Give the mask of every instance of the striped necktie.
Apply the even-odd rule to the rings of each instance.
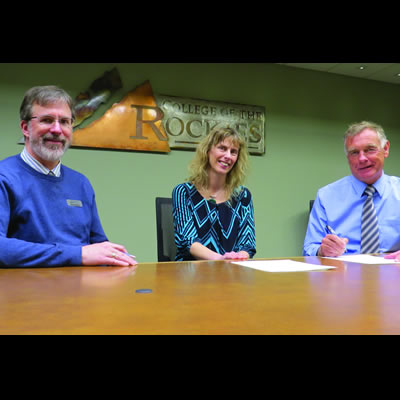
[[[379,252],[379,237],[378,222],[375,209],[373,202],[373,196],[376,190],[372,185],[368,185],[363,193],[367,195],[367,197],[364,204],[362,213],[361,230],[361,254],[374,253]]]

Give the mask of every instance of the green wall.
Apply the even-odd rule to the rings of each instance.
[[[343,135],[349,123],[365,119],[382,124],[391,143],[390,158],[386,161],[385,172],[392,175],[400,175],[400,114],[397,108],[400,98],[399,86],[354,78],[287,67],[269,63],[247,64],[215,64],[131,63],[12,64],[2,63],[0,69],[0,159],[22,151],[22,146],[16,143],[21,137],[19,126],[19,108],[24,92],[32,85],[57,84],[75,96],[89,87],[92,81],[114,66],[118,67],[124,86],[111,100],[111,104],[120,101],[123,95],[149,79],[154,93],[219,101],[266,106],[266,153],[262,156],[251,156],[251,170],[246,183],[254,197],[256,224],[257,258],[300,256],[308,217],[308,203],[315,195],[318,188],[350,173],[343,149]],[[170,197],[172,188],[186,178],[188,164],[194,152],[173,150],[168,154],[75,149],[70,149],[63,158],[63,163],[85,174],[91,181],[96,193],[99,212],[106,233],[111,241],[124,244],[142,262],[156,261],[155,196]],[[99,108],[93,119],[100,117],[110,105]]]

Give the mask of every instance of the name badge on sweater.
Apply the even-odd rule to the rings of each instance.
[[[78,200],[73,200],[67,199],[66,201],[69,206],[76,207],[82,207],[83,205],[82,206],[82,201]]]

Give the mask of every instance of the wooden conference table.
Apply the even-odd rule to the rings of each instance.
[[[236,265],[229,262],[217,262],[143,263],[136,267],[73,267],[18,269],[0,268],[0,334],[361,334],[400,334],[400,265],[364,265],[314,257],[299,257],[292,260],[316,264],[333,265],[335,269],[320,271],[271,273]],[[151,289],[151,293],[139,293],[139,289]]]

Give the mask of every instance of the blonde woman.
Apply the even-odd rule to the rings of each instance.
[[[173,199],[173,211],[175,231],[175,240],[177,247],[176,261],[201,259],[210,260],[217,260],[230,259],[235,260],[252,258],[256,252],[253,202],[250,191],[242,185],[248,165],[248,154],[246,144],[243,138],[233,128],[220,128],[210,132],[198,146],[195,157],[190,166],[191,174],[187,182],[180,184],[174,188],[172,195]]]

